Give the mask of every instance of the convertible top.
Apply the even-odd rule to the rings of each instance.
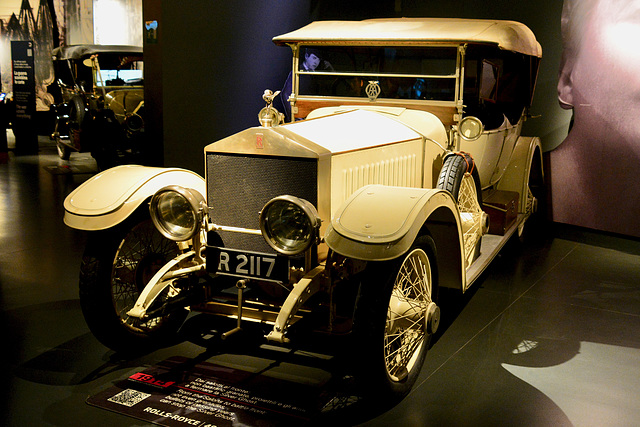
[[[372,19],[360,21],[316,21],[300,29],[272,38],[278,46],[292,43],[311,44],[338,44],[349,43],[358,44],[362,43],[387,44],[455,43],[467,42],[493,44],[503,49],[538,57],[542,57],[542,49],[531,30],[523,24],[513,21],[446,18],[390,18],[386,19]]]
[[[139,55],[141,56],[143,52],[143,48],[139,46],[119,45],[89,45],[77,45],[57,47],[52,52],[53,58],[58,60],[75,59],[80,59],[88,57],[95,54],[105,53],[124,54]]]

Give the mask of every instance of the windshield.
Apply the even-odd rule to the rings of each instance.
[[[141,85],[143,77],[143,62],[140,57],[120,55],[109,55],[105,54],[99,56],[100,77],[96,75],[95,86],[111,86],[134,85]]]
[[[143,70],[132,70],[126,69],[116,70],[109,70],[101,69],[100,71],[102,79],[96,79],[96,86],[103,86],[103,82],[105,86],[115,86],[128,85],[141,84],[143,77]]]
[[[387,47],[365,46],[301,46],[298,71],[300,96],[317,96],[366,97],[365,88],[372,81],[377,81],[381,89],[380,98],[455,101],[457,47]]]

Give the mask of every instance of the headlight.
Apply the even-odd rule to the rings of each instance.
[[[182,241],[191,239],[199,230],[201,225],[206,205],[204,198],[200,193],[194,190],[178,186],[169,186],[161,189],[155,193],[150,202],[150,209],[151,217],[156,227],[160,233],[169,239],[176,241]]]
[[[321,222],[314,206],[309,201],[292,196],[285,195],[274,198],[265,205],[260,213],[260,225],[263,236],[269,245],[278,252],[287,255],[294,255],[304,252],[315,242]]]
[[[478,118],[472,116],[468,116],[463,118],[459,124],[459,129],[460,135],[464,140],[469,141],[474,141],[478,139],[482,134],[484,130],[484,127],[482,123]]]

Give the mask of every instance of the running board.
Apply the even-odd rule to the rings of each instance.
[[[524,222],[527,216],[524,214],[518,214],[516,220],[512,226],[506,231],[504,235],[485,234],[482,238],[480,253],[480,255],[471,265],[466,272],[466,286],[465,291],[469,288],[488,266],[494,258],[495,258],[502,248],[517,230],[520,225]]]

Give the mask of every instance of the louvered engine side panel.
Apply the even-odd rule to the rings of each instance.
[[[417,157],[414,153],[413,155],[400,156],[393,158],[347,168],[342,170],[342,188],[344,201],[358,189],[366,185],[375,184],[404,187],[421,187],[419,180],[420,174],[418,170],[418,161]]]
[[[209,206],[211,220],[218,225],[251,229],[259,229],[259,213],[264,205],[274,197],[282,195],[291,195],[303,198],[317,206],[318,163],[316,159],[256,156],[221,153],[208,153],[206,166],[207,170],[207,201]],[[261,235],[255,235],[232,232],[220,232],[219,235],[225,247],[233,249],[267,253],[275,252],[266,243]],[[215,239],[209,238],[210,244],[220,244]]]

